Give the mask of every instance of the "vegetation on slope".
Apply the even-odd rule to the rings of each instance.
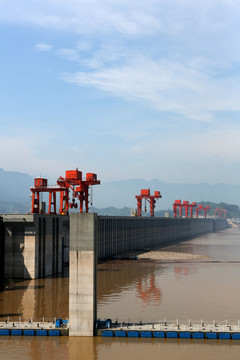
[[[213,216],[215,215],[215,210],[216,208],[220,209],[224,209],[227,210],[227,218],[240,218],[240,210],[238,205],[234,205],[225,203],[223,202],[219,203],[207,202],[200,202],[202,203],[198,203],[198,205],[201,204],[205,207],[209,205],[210,209],[208,213],[208,215]]]
[[[204,207],[209,206],[210,210],[207,215],[214,216],[215,214],[215,208],[223,209],[227,209],[227,218],[233,219],[234,218],[240,218],[240,211],[239,206],[225,203],[202,202],[197,205],[202,204]],[[30,204],[24,204],[16,202],[10,201],[0,201],[0,214],[26,213],[30,211],[29,210]],[[98,213],[98,215],[115,216],[130,216],[131,208],[127,207],[121,208],[120,209],[115,207],[99,208],[91,207],[89,211]],[[155,210],[155,217],[164,217],[166,212],[170,213],[170,217],[173,217],[173,211],[169,209],[165,210]],[[142,212],[143,217],[149,216],[149,212],[144,213],[146,212]],[[74,212],[78,212],[77,208]]]

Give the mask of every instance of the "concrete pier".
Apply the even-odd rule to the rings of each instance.
[[[98,223],[96,214],[77,213],[79,214],[70,214],[70,246],[69,279],[69,336],[93,336],[95,331],[96,311],[97,311],[96,304],[97,293],[96,284],[97,251],[97,227]]]

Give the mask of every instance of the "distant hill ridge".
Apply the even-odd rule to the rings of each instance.
[[[94,206],[98,207],[98,208],[115,206],[119,208],[125,207],[136,208],[136,202],[135,195],[140,194],[140,190],[150,188],[152,194],[156,190],[160,191],[162,195],[162,199],[159,199],[156,204],[156,210],[172,208],[173,202],[177,199],[200,202],[207,201],[218,203],[222,202],[230,204],[240,205],[240,197],[237,195],[240,194],[240,185],[231,185],[219,183],[220,184],[211,185],[206,183],[194,184],[185,184],[167,183],[156,179],[148,181],[143,179],[133,179],[129,180],[125,180],[103,183],[99,186],[94,187]]]
[[[208,201],[217,204],[222,202],[228,204],[240,205],[240,185],[230,185],[221,183],[212,185],[206,183],[194,184],[185,184],[169,183],[156,179],[151,180],[139,179],[131,179],[129,180],[123,180],[108,182],[101,182],[101,185],[93,187],[93,204],[95,208],[102,209],[111,207],[119,210],[113,210],[117,213],[127,212],[122,208],[136,208],[136,202],[135,195],[139,194],[141,189],[150,188],[152,194],[156,190],[160,191],[163,197],[156,202],[156,211],[167,209],[172,209],[172,204],[176,199],[187,200],[191,202],[195,201],[199,203]],[[30,207],[30,188],[33,184],[33,179],[30,175],[18,172],[8,171],[0,169],[0,212],[18,212],[29,211]]]
[[[210,209],[207,214],[212,217],[215,215],[215,210],[216,208],[223,209],[227,210],[227,218],[239,218],[240,220],[240,210],[238,205],[234,205],[225,203],[201,202],[203,203],[198,203],[198,205],[202,204],[205,207],[209,205]],[[130,213],[131,209],[126,207],[121,209],[116,209],[118,208],[112,207],[104,208],[100,209],[92,207],[90,210],[91,212],[95,212],[99,215],[114,216],[130,216]],[[160,210],[156,210],[155,213],[155,217],[164,217],[166,212],[170,213],[170,217],[174,216],[172,208],[170,209]],[[143,217],[147,216],[149,217],[150,216],[149,212],[145,213],[144,210],[142,214]],[[200,216],[204,216],[204,215],[203,211],[200,215]]]
[[[0,200],[3,201],[11,201],[20,202],[25,201],[26,198],[29,198],[30,191],[29,187],[33,185],[33,180],[31,176],[30,175],[18,172],[8,171],[4,171],[1,167],[0,169]]]

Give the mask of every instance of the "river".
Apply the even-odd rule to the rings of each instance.
[[[98,265],[98,317],[122,321],[143,321],[178,320],[235,321],[240,320],[239,306],[240,292],[240,229],[229,229],[216,233],[207,234],[191,240],[167,247],[166,250],[172,252],[180,252],[205,256],[208,259],[181,261],[134,260],[128,261],[113,261]],[[0,336],[0,359],[55,359],[82,359],[87,360],[128,359],[137,360],[150,358],[155,359],[159,358],[171,360],[206,359],[239,359],[240,347],[240,341],[224,340],[150,339],[88,338],[48,337],[44,338],[34,337],[6,337]],[[15,320],[19,317],[26,319],[33,317],[34,319],[59,317],[68,318],[68,270],[60,277],[15,282],[14,290],[6,290],[0,293],[0,319],[4,319],[9,316]]]

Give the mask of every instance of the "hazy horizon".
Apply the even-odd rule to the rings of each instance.
[[[208,201],[218,203],[223,202],[230,204],[240,205],[240,200],[237,195],[240,191],[240,185],[218,184],[213,185],[206,183],[193,184],[179,183],[170,183],[157,179],[150,180],[140,179],[132,179],[107,182],[101,181],[101,184],[93,187],[93,206],[99,208],[112,207],[121,208],[125,207],[136,208],[136,202],[135,195],[140,194],[140,190],[144,188],[150,188],[152,194],[156,189],[162,193],[162,199],[157,200],[156,210],[172,208],[173,202],[177,199],[199,202]],[[30,209],[31,200],[30,199],[30,189],[34,184],[33,179],[30,175],[16,172],[7,172],[0,168],[0,202],[18,202]],[[57,179],[52,183],[48,182],[49,185],[55,185]]]

